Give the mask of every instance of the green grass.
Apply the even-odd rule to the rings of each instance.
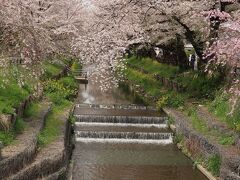
[[[218,176],[219,176],[220,172],[221,162],[221,157],[218,155],[214,155],[210,157],[209,158],[207,161],[207,168],[213,175]]]
[[[3,144],[5,146],[9,145],[14,141],[15,137],[14,133],[12,131],[8,132],[0,131],[0,140]]]
[[[29,70],[21,66],[11,66],[6,69],[0,68],[0,113],[7,114],[15,114],[15,108],[32,93],[34,85],[38,84],[40,80],[34,78]],[[65,106],[70,104],[69,100],[72,100],[76,92],[77,84],[72,77],[67,77],[59,80],[58,84],[61,84],[64,90],[63,92],[64,96],[61,95],[62,91],[61,87],[57,92],[50,92],[46,93],[49,99],[51,96],[55,101],[62,100],[60,106]],[[70,59],[58,56],[57,60],[52,59],[52,63],[45,62],[43,65],[32,66],[32,71],[34,68],[38,69],[44,68],[45,72],[44,76],[47,78],[51,78],[59,74],[62,70],[65,65],[69,64]],[[0,141],[2,141],[4,145],[8,145],[13,142],[17,134],[22,133],[27,124],[23,120],[18,118],[13,128],[8,132],[0,131]],[[31,103],[27,108],[24,113],[24,118],[35,117],[38,113],[39,109],[39,105],[36,103]],[[22,82],[21,86],[19,82]]]
[[[61,64],[53,63],[55,64],[49,63],[44,63],[44,71],[45,71],[43,76],[45,77],[43,78],[47,78],[45,79],[51,78],[58,75],[62,72],[63,68],[63,65]]]
[[[15,138],[17,135],[22,133],[26,127],[26,123],[21,118],[17,118],[13,128],[8,132],[0,131],[0,140],[3,144],[5,146],[12,144],[14,142]]]
[[[64,123],[64,121],[60,118],[65,112],[67,108],[71,107],[72,104],[69,102],[63,105],[59,106],[54,106],[51,112],[47,117],[45,126],[43,130],[38,137],[38,145],[41,147],[43,147],[49,144],[55,140],[59,136],[61,132],[61,128],[63,127]]]
[[[233,145],[235,142],[235,138],[231,136],[227,136],[227,134],[225,137],[223,136],[219,138],[219,143],[223,145]]]
[[[61,118],[66,113],[67,109],[71,108],[72,106],[72,102],[71,102],[75,96],[78,88],[78,84],[72,76],[68,76],[70,77],[65,77],[58,80],[49,80],[44,83],[44,89],[46,97],[52,102],[53,102],[53,108],[50,113],[46,120],[45,128],[43,130],[38,137],[38,144],[41,148],[49,144],[55,140],[60,135],[64,122]]]
[[[24,112],[24,118],[37,117],[40,109],[40,104],[36,102],[32,102],[34,103],[30,103],[26,108]]]
[[[127,59],[128,68],[135,67],[133,68],[139,70],[143,69],[153,76],[155,74],[157,74],[161,76],[166,78],[171,79],[176,82],[177,82],[186,88],[185,92],[189,97],[198,99],[199,98],[213,98],[215,94],[216,91],[221,87],[222,83],[221,79],[219,75],[216,75],[212,77],[207,77],[206,75],[200,74],[197,73],[192,71],[180,72],[178,67],[176,66],[168,65],[160,63],[150,58],[137,58],[134,56],[130,57],[132,58]],[[126,76],[130,79],[132,77]]]
[[[229,127],[230,127],[238,131],[240,131],[240,100],[238,100],[238,102],[235,108],[235,111],[231,114],[230,115],[231,107],[229,101],[230,96],[222,92],[221,92],[217,94],[215,98],[212,102],[208,104],[208,108],[210,112],[214,114],[217,118],[223,122],[227,123]]]
[[[191,123],[194,129],[206,136],[212,139],[217,141],[220,144],[228,146],[228,145],[232,145],[235,143],[235,139],[233,136],[226,134],[221,133],[221,132],[216,129],[209,129],[205,121],[203,120],[198,116],[195,108],[188,108],[186,112],[190,119],[191,119]]]
[[[17,80],[9,74],[8,77],[4,77],[0,75],[0,84],[1,82],[0,91],[0,113],[9,114],[13,114],[14,112],[14,108],[15,108],[25,99],[26,99],[30,92],[26,89],[24,87],[20,87],[18,84]],[[6,82],[7,80],[7,83],[3,83]]]
[[[151,59],[152,58],[142,58],[140,59],[135,56],[133,56],[127,60],[127,63],[134,66],[135,67],[141,69],[139,68],[143,68],[146,71],[151,73],[152,74],[159,74],[160,76],[169,78],[173,77],[177,75],[179,71],[179,68],[177,66],[173,66],[164,64],[162,64],[156,61]]]
[[[140,72],[136,70],[129,68],[125,71],[127,77],[130,82],[135,82],[133,83],[142,86],[149,95],[155,96],[159,96],[161,93],[161,87],[162,87],[160,83],[154,79],[151,75],[147,75]]]

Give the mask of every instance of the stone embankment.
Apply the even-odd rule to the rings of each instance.
[[[17,143],[9,146],[5,147],[2,152],[3,158],[0,162],[0,179],[22,180],[37,179],[59,179],[66,176],[69,161],[71,152],[71,126],[68,120],[69,118],[70,110],[66,111],[60,118],[62,122],[61,128],[61,132],[57,139],[53,142],[49,144],[44,147],[39,148],[38,143],[38,137],[41,131],[44,130],[45,120],[51,108],[49,103],[44,103],[40,106],[42,107],[40,112],[36,119],[32,119],[30,123],[29,121],[29,126],[22,134],[17,137]]]
[[[178,135],[182,135],[187,149],[191,154],[193,156],[197,155],[198,156],[200,155],[206,158],[208,158],[214,155],[219,155],[221,158],[220,179],[235,180],[239,180],[240,178],[240,153],[239,149],[235,146],[227,146],[221,145],[215,141],[205,137],[205,136],[198,132],[194,130],[194,129],[190,123],[189,124],[190,120],[184,114],[179,111],[173,109],[167,108],[163,110],[168,114],[168,115],[174,119],[176,132]],[[209,116],[205,118],[209,120],[210,120]],[[200,113],[200,111],[197,112]],[[225,131],[226,133],[226,128]]]
[[[7,177],[12,174],[16,173],[28,163],[32,162],[37,152],[37,137],[40,132],[44,126],[44,122],[47,115],[50,109],[50,105],[46,103],[42,103],[41,105],[42,107],[39,113],[36,118],[27,124],[28,127],[24,131],[24,132],[16,137],[16,142],[11,145],[7,146],[3,148],[1,153],[2,157],[2,159],[0,162],[0,179],[3,179]]]

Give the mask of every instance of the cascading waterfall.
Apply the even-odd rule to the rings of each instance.
[[[149,117],[131,116],[110,116],[86,115],[75,115],[76,118],[76,122],[92,122],[107,123],[122,123],[139,124],[166,124],[166,123],[168,119],[167,117]]]
[[[144,133],[126,132],[97,132],[91,131],[85,132],[87,131],[79,131],[76,133],[76,137],[89,138],[99,138],[116,139],[146,139],[157,140],[168,139],[172,138],[173,134],[171,133]]]
[[[74,107],[79,108],[86,108],[103,109],[119,109],[136,110],[152,110],[156,111],[156,108],[155,108],[151,106],[142,106],[130,104],[131,105],[117,104],[110,105],[98,104],[78,104]]]
[[[75,134],[76,142],[103,142],[120,143],[118,142],[127,143],[145,143],[168,144],[172,144],[173,135],[168,129],[167,122],[168,118],[165,116],[160,117],[156,116],[130,116],[124,115],[124,111],[122,116],[107,115],[101,115],[93,114],[89,115],[77,114],[75,116],[76,119],[75,126],[76,133]],[[95,110],[96,109],[113,109],[136,110],[140,113],[144,110],[155,112],[154,108],[150,107],[139,106],[133,105],[106,105],[78,104],[75,108],[82,108]]]

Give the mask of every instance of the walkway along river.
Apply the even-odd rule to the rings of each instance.
[[[172,132],[168,129],[167,124],[168,119],[165,114],[160,114],[153,108],[137,105],[133,105],[124,97],[124,93],[117,89],[113,89],[104,93],[100,91],[97,84],[93,84],[90,79],[88,86],[80,85],[80,92],[74,113],[76,117],[75,130],[75,147],[72,159],[73,159],[72,180],[204,180],[208,179],[197,170],[193,169],[193,164],[186,156],[179,151],[172,141]]]

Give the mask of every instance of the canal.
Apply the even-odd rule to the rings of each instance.
[[[162,113],[158,113],[152,108],[139,105],[134,105],[126,98],[125,94],[118,89],[112,89],[107,92],[101,92],[99,88],[99,84],[95,83],[90,79],[88,86],[80,85],[79,96],[76,103],[75,114],[76,118],[75,129],[75,147],[72,158],[73,164],[72,175],[72,179],[77,180],[204,180],[208,179],[197,170],[193,168],[193,162],[182,153],[172,142],[172,133],[167,126],[167,117]]]

